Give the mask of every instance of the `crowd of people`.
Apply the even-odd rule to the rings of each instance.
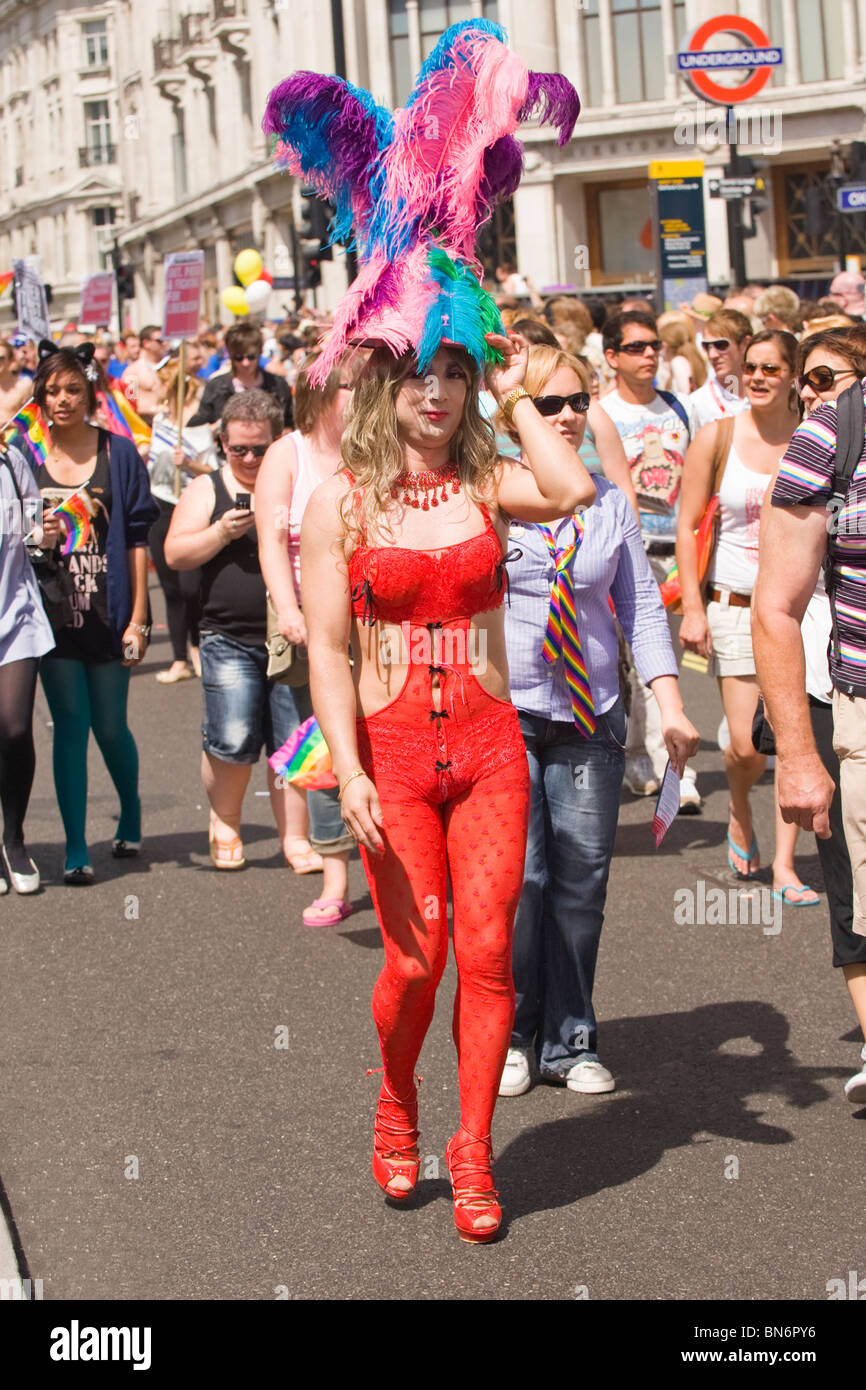
[[[274,821],[287,863],[297,875],[323,875],[321,893],[302,913],[307,926],[334,926],[350,914],[348,858],[359,845],[386,947],[373,1008],[387,1064],[377,1115],[374,1171],[388,1198],[403,1201],[418,1179],[415,1068],[447,952],[446,875],[461,924],[455,1034],[461,1041],[462,1127],[448,1154],[453,1172],[471,1175],[454,1219],[465,1239],[484,1240],[499,1227],[488,1142],[495,1097],[523,1095],[536,1078],[593,1095],[616,1087],[600,1055],[592,992],[623,783],[636,796],[654,795],[669,761],[680,776],[680,812],[699,815],[703,801],[691,766],[699,738],[682,705],[677,676],[683,649],[705,659],[722,697],[719,737],[730,794],[726,860],[737,880],[752,880],[762,866],[749,798],[773,748],[755,736],[778,737],[773,892],[790,906],[814,907],[820,897],[798,877],[793,857],[801,829],[816,829],[830,912],[834,964],[843,969],[860,1025],[866,1033],[866,926],[862,844],[844,820],[839,778],[856,806],[856,734],[840,748],[827,650],[834,618],[822,573],[780,598],[759,531],[783,507],[790,527],[814,481],[803,457],[803,419],[827,422],[829,403],[866,375],[866,306],[850,274],[835,278],[834,298],[807,305],[782,286],[742,288],[723,301],[707,295],[657,317],[649,301],[541,300],[507,264],[496,277],[505,338],[491,337],[504,361],[481,378],[460,348],[440,347],[423,378],[386,350],[350,354],[320,378],[322,323],[205,328],[180,359],[152,325],[119,341],[68,332],[57,342],[0,341],[0,398],[7,419],[33,398],[50,428],[50,452],[35,471],[15,447],[4,451],[0,498],[44,513],[32,529],[4,532],[0,589],[0,793],[4,822],[2,891],[37,892],[41,878],[25,847],[24,819],[34,773],[33,710],[38,673],[53,717],[53,777],[65,836],[64,884],[93,883],[86,830],[87,752],[91,728],[121,802],[112,854],[132,858],[143,846],[136,745],[126,717],[130,669],[145,657],[151,633],[148,561],[163,592],[172,661],[155,675],[163,686],[200,676],[203,692],[202,779],[211,806],[207,838],[215,870],[244,869],[243,802],[252,767],[316,712],[331,751],[337,788],[304,792],[267,771]],[[775,663],[774,603],[795,620],[803,684],[810,739],[805,748],[783,731],[789,695],[761,669]],[[52,508],[85,489],[92,516],[86,545],[58,559],[62,527]],[[821,766],[824,820],[796,807],[798,765]],[[843,659],[859,674],[855,603],[838,601]],[[291,685],[269,670],[274,635],[296,653]],[[718,498],[718,537],[707,566],[699,543],[701,520]],[[851,1101],[866,1100],[866,1064],[845,1087]],[[662,601],[676,562],[679,623]],[[469,884],[478,863],[492,882],[480,903]],[[474,1040],[479,1029],[500,1039],[493,1049]],[[405,648],[424,634],[422,660]]]
[[[580,109],[578,94],[562,74],[529,73],[497,24],[478,18],[452,25],[437,43],[399,120],[338,77],[296,72],[271,91],[262,125],[279,161],[337,207],[336,227],[356,234],[359,272],[329,326],[235,324],[223,334],[206,329],[174,359],[153,324],[117,343],[68,332],[57,342],[1,344],[0,387],[14,412],[29,393],[43,414],[48,448],[34,476],[17,447],[2,452],[0,495],[34,524],[5,528],[0,556],[0,782],[7,891],[36,892],[40,873],[27,854],[24,822],[34,769],[33,704],[39,670],[53,718],[55,788],[66,837],[65,883],[92,883],[86,831],[86,754],[91,727],[121,802],[112,853],[125,859],[143,848],[137,753],[126,715],[130,668],[142,661],[151,635],[147,544],[165,591],[173,659],[162,684],[202,677],[202,779],[209,801],[208,849],[216,872],[244,870],[243,803],[252,765],[317,719],[336,785],[304,792],[268,767],[272,809],[283,852],[294,873],[323,875],[323,893],[302,914],[309,927],[336,925],[352,913],[346,866],[357,843],[382,935],[385,958],[371,1000],[383,1063],[373,1136],[372,1175],[390,1203],[406,1203],[420,1175],[417,1061],[432,1019],[451,929],[458,979],[453,1011],[460,1121],[445,1150],[457,1234],[468,1243],[493,1241],[503,1218],[493,1174],[492,1119],[498,1096],[519,1097],[537,1080],[594,1095],[617,1085],[602,1059],[592,996],[622,784],[644,797],[674,776],[682,813],[700,815],[702,800],[691,763],[700,741],[679,694],[678,651],[712,663],[726,717],[719,733],[730,791],[726,863],[747,884],[761,869],[749,795],[774,745],[778,762],[773,892],[792,907],[819,901],[793,866],[797,829],[817,832],[828,885],[834,953],[866,1037],[866,715],[866,554],[857,520],[866,512],[866,351],[862,276],[836,276],[827,299],[806,305],[786,286],[739,286],[724,300],[705,293],[658,318],[648,300],[543,299],[512,262],[478,283],[476,231],[520,181],[519,125],[535,115],[568,142]],[[866,1046],[846,1097],[866,1102]],[[84,507],[88,520],[74,546],[58,543]]]

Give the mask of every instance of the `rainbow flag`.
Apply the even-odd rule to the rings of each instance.
[[[82,549],[89,539],[91,526],[91,510],[88,499],[78,491],[71,494],[52,510],[51,514],[61,518],[66,528],[66,535],[60,552],[64,555],[69,555],[74,551]]]
[[[300,788],[321,790],[337,786],[337,780],[333,774],[330,755],[315,716],[311,716],[292,733],[282,747],[269,757],[268,762],[275,773]]]
[[[50,434],[37,404],[31,400],[9,421],[3,432],[3,442],[18,448],[37,466],[45,462],[50,448]]]
[[[132,407],[122,392],[113,389],[107,392],[98,392],[98,397],[108,420],[111,432],[134,441],[137,447],[150,441],[150,429]]]
[[[14,274],[11,270],[0,274],[0,295],[12,284],[14,278]]]

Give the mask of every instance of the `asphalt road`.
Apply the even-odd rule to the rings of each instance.
[[[615,1093],[593,1098],[543,1086],[498,1105],[493,1135],[507,1224],[496,1246],[469,1247],[454,1233],[442,1152],[457,1120],[456,1070],[449,1025],[455,975],[450,961],[421,1061],[422,1181],[411,1209],[389,1209],[369,1173],[378,1054],[369,1001],[382,953],[360,862],[352,862],[351,890],[359,911],[337,929],[307,930],[299,916],[322,880],[294,877],[281,861],[258,768],[246,804],[247,872],[224,876],[209,867],[199,763],[200,684],[160,687],[153,673],[170,658],[164,630],[132,683],[132,723],[141,751],[146,850],[139,862],[110,859],[117,801],[98,755],[91,753],[89,831],[98,883],[88,890],[63,888],[60,825],[51,782],[47,709],[40,690],[37,707],[38,770],[28,825],[30,848],[46,879],[42,894],[0,901],[3,951],[0,1069],[0,1174],[33,1278],[42,1279],[45,1299],[271,1299],[278,1297],[489,1299],[826,1299],[827,1281],[866,1269],[862,1223],[850,1211],[861,1206],[866,1111],[849,1107],[840,1090],[854,1068],[861,1040],[840,972],[831,970],[827,907],[785,910],[776,935],[757,925],[691,925],[675,920],[678,890],[734,885],[725,863],[725,783],[715,737],[720,712],[714,682],[687,671],[682,679],[687,706],[704,737],[697,765],[706,804],[701,818],[678,818],[658,853],[649,830],[653,803],[624,795],[597,978],[600,1054],[618,1079]],[[772,790],[766,777],[756,792],[758,838],[767,864],[772,845]],[[815,887],[822,886],[813,840],[803,837],[801,871]]]

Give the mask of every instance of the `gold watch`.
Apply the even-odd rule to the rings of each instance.
[[[517,386],[508,394],[502,404],[502,412],[507,424],[511,425],[513,412],[517,402],[522,398],[526,398],[531,399],[528,392],[521,386]]]

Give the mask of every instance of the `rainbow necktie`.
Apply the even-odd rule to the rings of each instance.
[[[583,656],[576,620],[572,563],[584,536],[585,523],[582,516],[576,514],[572,517],[574,528],[574,538],[569,548],[559,551],[551,529],[543,524],[539,527],[555,565],[556,572],[551,591],[550,607],[543,649],[544,660],[551,664],[563,657],[566,682],[569,690],[574,721],[579,730],[587,737],[595,731],[596,724],[593,700]]]

